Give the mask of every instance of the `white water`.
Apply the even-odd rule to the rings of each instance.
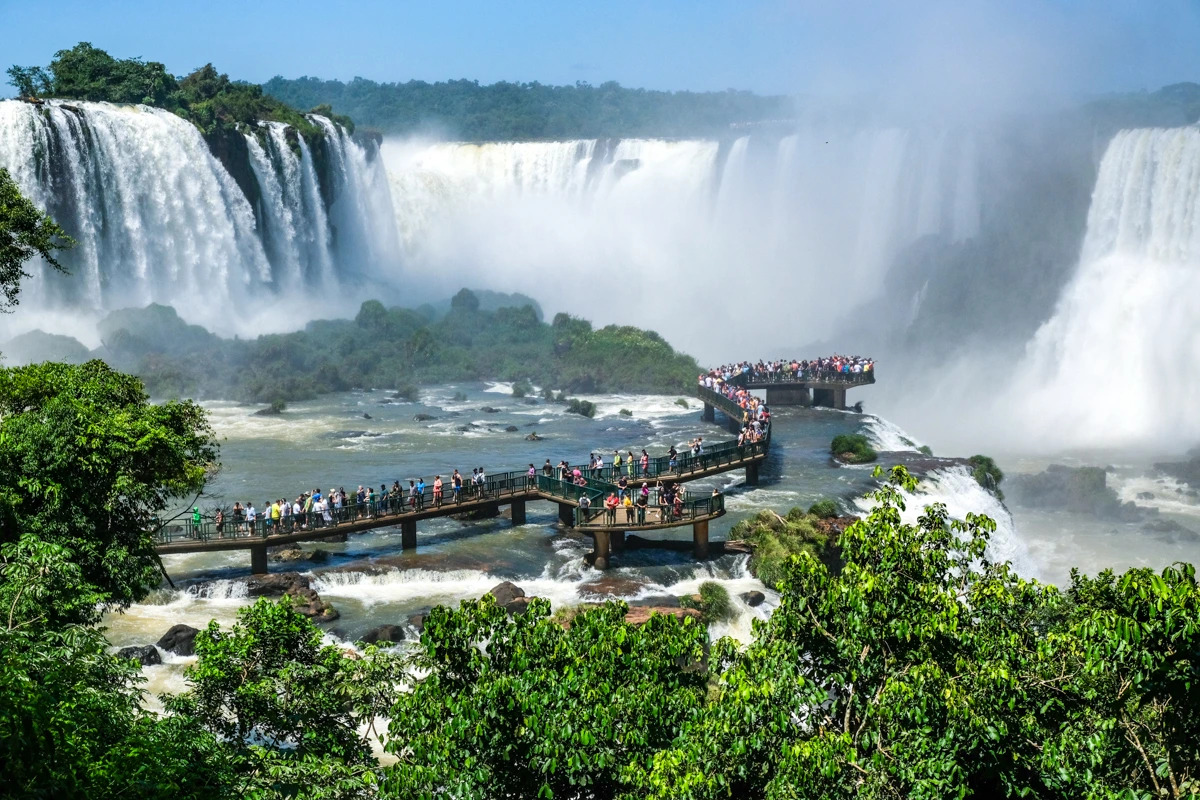
[[[675,345],[711,361],[761,351],[763,337],[786,333],[785,344],[827,335],[831,321],[876,295],[898,250],[922,236],[936,234],[959,240],[976,234],[979,214],[974,146],[971,137],[954,133],[877,129],[846,132],[812,129],[781,138],[746,136],[733,141],[587,140],[557,142],[472,144],[386,140],[383,149],[402,248],[408,265],[431,295],[455,291],[463,285],[534,292],[547,306],[601,321],[627,323],[661,331]],[[739,296],[755,308],[754,325],[702,325],[694,310],[709,307],[718,294],[736,302]],[[769,291],[752,279],[758,274],[769,276]]]
[[[86,324],[113,309],[158,302],[175,306],[184,318],[226,333],[295,327],[317,313],[332,317],[330,305],[353,293],[357,284],[344,285],[345,277],[392,275],[397,261],[393,214],[380,162],[325,118],[311,117],[326,130],[332,202],[327,215],[309,147],[300,139],[300,156],[287,145],[284,126],[272,122],[259,137],[246,136],[251,170],[262,196],[256,210],[192,124],[167,111],[141,106],[49,101],[40,107],[17,101],[0,101],[0,165],[9,170],[24,194],[50,213],[79,243],[60,258],[73,274],[63,277],[36,263],[23,287],[19,313],[5,321],[9,334],[57,321],[59,331],[95,341]],[[273,307],[285,297],[289,313]]]
[[[1054,315],[1031,340],[1013,394],[1018,428],[1032,446],[1185,450],[1200,438],[1200,418],[1193,412],[1200,400],[1200,261],[1200,128],[1126,130],[1114,137],[1103,158],[1093,196],[1077,274],[1065,290]]]

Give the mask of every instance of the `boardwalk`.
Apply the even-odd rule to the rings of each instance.
[[[605,524],[602,499],[619,488],[615,482],[623,475],[633,481],[661,481],[665,484],[681,483],[744,468],[748,484],[757,484],[759,466],[766,457],[771,439],[769,426],[761,442],[739,446],[735,440],[708,445],[700,457],[681,452],[673,463],[665,456],[650,459],[646,469],[618,472],[612,465],[593,471],[587,465],[571,466],[586,476],[584,486],[542,474],[531,476],[524,470],[491,475],[479,489],[465,485],[457,503],[448,485],[443,503],[437,504],[430,486],[411,504],[386,498],[372,504],[357,505],[280,520],[276,525],[261,517],[252,525],[227,520],[219,527],[212,521],[166,527],[157,534],[156,550],[160,555],[249,549],[253,573],[267,573],[267,548],[399,525],[404,550],[417,547],[417,522],[452,515],[467,515],[482,518],[498,516],[500,506],[510,505],[513,525],[525,525],[527,502],[546,501],[558,504],[560,522],[594,536],[593,564],[602,569],[608,566],[611,534],[618,534],[618,548],[625,531],[662,529],[692,525],[695,555],[708,557],[708,522],[725,514],[723,495],[684,498],[681,514],[664,517],[658,508],[658,497],[653,491],[645,523],[628,523],[623,509],[618,511],[616,524]],[[706,408],[705,420],[715,421],[711,409],[718,408],[727,415],[732,430],[741,428],[742,409],[726,397],[701,387],[697,391]],[[586,511],[578,507],[585,495],[592,509]]]

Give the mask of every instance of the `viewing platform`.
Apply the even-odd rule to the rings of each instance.
[[[750,390],[765,390],[767,406],[805,406],[820,407],[842,410],[846,410],[846,392],[850,389],[875,383],[875,371],[873,367],[869,372],[855,373],[837,373],[829,372],[817,375],[797,377],[788,372],[762,373],[749,373],[731,378],[730,382]]]
[[[156,552],[161,555],[238,550],[250,550],[252,573],[265,574],[268,570],[267,549],[300,542],[325,540],[390,527],[400,527],[402,549],[416,549],[418,521],[461,515],[470,520],[499,517],[501,506],[510,506],[513,526],[526,525],[528,502],[541,501],[556,503],[560,524],[594,536],[593,562],[598,569],[608,568],[612,550],[622,551],[625,532],[693,526],[693,552],[699,559],[708,557],[708,524],[725,513],[723,495],[694,498],[685,493],[681,508],[664,513],[653,489],[644,522],[630,521],[621,507],[613,524],[606,524],[604,498],[619,491],[617,481],[624,476],[629,482],[628,492],[643,481],[673,485],[741,469],[748,485],[757,485],[760,465],[768,455],[770,427],[760,441],[739,446],[736,440],[707,444],[700,455],[680,452],[673,463],[669,455],[650,458],[644,471],[640,465],[592,469],[587,465],[570,465],[570,472],[581,471],[583,485],[539,472],[531,477],[526,471],[500,473],[488,477],[481,487],[464,484],[457,502],[448,482],[441,503],[435,502],[431,485],[411,503],[407,491],[403,497],[384,497],[373,503],[357,504],[282,518],[274,522],[260,516],[254,523],[225,519],[219,527],[212,519],[196,524],[186,521],[165,526],[156,534]],[[705,420],[716,421],[711,409],[721,409],[734,432],[741,427],[742,408],[724,396],[699,386],[696,393],[705,404]],[[580,501],[586,495],[590,509],[580,509]]]

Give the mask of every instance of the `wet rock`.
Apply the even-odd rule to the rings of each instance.
[[[628,578],[613,576],[605,576],[580,585],[577,590],[579,595],[584,598],[605,600],[633,596],[637,595],[645,586],[645,582]]]
[[[287,546],[271,552],[269,557],[271,561],[283,563],[304,562],[311,562],[322,563],[328,559],[328,552],[319,549],[309,552],[295,546]]]
[[[143,666],[156,665],[162,663],[161,655],[156,647],[152,645],[146,645],[144,646],[132,646],[121,648],[117,653],[118,657],[125,658],[137,661]]]
[[[361,641],[368,644],[389,643],[397,643],[405,640],[406,636],[403,626],[388,624],[375,627],[361,637]]]
[[[756,607],[762,604],[765,600],[765,596],[763,592],[757,591],[747,591],[740,595],[741,599],[750,607]]]
[[[251,575],[245,581],[248,597],[277,597],[311,589],[311,582],[309,577],[296,572],[284,572],[264,575]]]
[[[157,641],[157,647],[177,655],[188,656],[195,655],[194,641],[199,629],[183,624],[175,624]]]
[[[1051,463],[1043,473],[1011,476],[1006,482],[1006,493],[1009,500],[1024,507],[1063,510],[1124,522],[1136,522],[1155,514],[1157,510],[1138,507],[1134,502],[1121,503],[1115,491],[1106,485],[1106,470],[1100,467],[1071,467]]]
[[[1145,491],[1136,494],[1136,500],[1151,500],[1155,499],[1155,495],[1151,492]]]
[[[749,555],[754,553],[754,545],[750,542],[738,540],[731,540],[723,543],[723,552],[727,554],[744,554]]]
[[[537,427],[538,423],[536,422],[526,423],[525,427],[529,428],[533,427]]]
[[[652,615],[657,614],[675,617],[681,621],[688,618],[700,622],[701,614],[697,609],[691,608],[667,607],[655,606],[630,607],[625,617],[626,622],[632,625],[641,625],[648,621]]]
[[[535,442],[537,441],[541,441],[545,438],[535,432],[528,434],[525,438],[526,440]]]
[[[510,425],[505,428],[505,432],[518,432],[519,428],[514,425]]]
[[[630,607],[639,606],[644,606],[666,608],[675,608],[681,606],[679,596],[665,595],[653,595],[625,601]]]
[[[407,622],[411,626],[419,633],[423,631],[426,618],[426,614],[413,614],[408,617]]]
[[[530,406],[536,406],[540,404],[538,398],[524,398],[524,404]]]
[[[859,517],[853,516],[839,517],[827,518],[816,521],[815,526],[817,529],[829,536],[835,537],[839,536],[852,524],[859,521]]]
[[[497,604],[506,610],[509,615],[518,615],[524,613],[533,598],[527,596],[523,589],[511,582],[506,581],[492,588],[489,592],[496,600]]]
[[[499,413],[501,409],[494,408],[489,406],[485,406],[480,409],[481,412],[490,414]]]
[[[421,413],[414,415],[414,421],[422,422],[426,421],[430,421],[438,419],[436,416],[424,413]]]

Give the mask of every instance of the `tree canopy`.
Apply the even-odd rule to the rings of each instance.
[[[0,167],[0,311],[9,310],[17,304],[21,281],[30,275],[24,270],[27,262],[35,257],[41,257],[50,267],[66,272],[55,258],[55,252],[73,246],[74,242],[55,221],[36,207],[29,199],[24,197],[7,169]]]

